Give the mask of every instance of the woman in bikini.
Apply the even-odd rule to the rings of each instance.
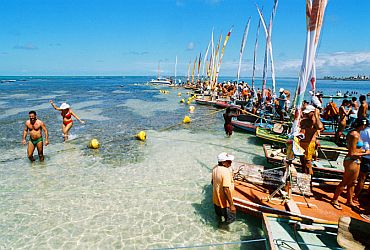
[[[343,163],[344,169],[343,179],[337,187],[335,191],[334,196],[331,203],[336,209],[341,210],[342,208],[338,201],[340,195],[343,191],[347,185],[347,201],[346,205],[350,207],[354,207],[353,198],[355,181],[356,181],[359,174],[361,158],[362,156],[370,154],[370,153],[363,153],[362,150],[363,143],[360,139],[360,131],[365,129],[367,123],[366,119],[357,118],[352,125],[353,130],[349,132],[346,138],[347,140],[347,144],[348,152],[345,158]]]
[[[73,123],[72,116],[74,116],[80,123],[84,124],[85,122],[80,119],[70,108],[70,105],[66,103],[62,103],[60,107],[58,108],[51,99],[50,102],[51,104],[55,110],[61,111],[61,116],[63,117],[62,130],[64,137],[64,141],[68,140],[68,135],[69,131],[72,127]]]

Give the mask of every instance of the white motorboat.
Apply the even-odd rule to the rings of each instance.
[[[169,84],[167,85],[171,84],[171,81],[169,79],[165,78],[156,78],[158,79],[153,79],[149,82],[152,84]]]

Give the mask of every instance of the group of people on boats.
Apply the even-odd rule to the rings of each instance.
[[[26,137],[29,132],[29,138],[27,150],[27,156],[30,161],[35,161],[33,154],[36,148],[38,152],[39,160],[42,161],[44,160],[43,150],[44,142],[42,131],[45,136],[45,146],[49,145],[49,134],[45,124],[37,118],[37,113],[33,110],[29,112],[29,120],[26,121],[22,137],[22,144],[25,145],[27,144]],[[50,103],[54,109],[61,112],[62,120],[62,130],[64,141],[68,141],[69,132],[73,125],[72,117],[76,118],[80,123],[84,124],[85,122],[79,118],[77,114],[71,109],[69,104],[63,102],[60,107],[56,106],[54,102],[50,99]]]
[[[300,147],[304,150],[304,155],[300,156],[300,161],[302,165],[302,171],[312,177],[313,173],[313,166],[312,161],[317,159],[317,153],[320,143],[318,139],[320,134],[324,129],[323,121],[327,120],[331,120],[338,124],[335,135],[336,140],[342,137],[348,150],[343,163],[344,169],[343,178],[337,187],[333,195],[331,203],[335,209],[343,209],[339,203],[339,197],[345,188],[347,189],[347,201],[346,205],[355,209],[359,209],[359,198],[370,169],[370,124],[367,118],[368,106],[365,95],[361,95],[358,102],[356,97],[352,97],[351,100],[344,99],[339,109],[331,99],[325,108],[323,105],[322,93],[312,94],[312,98],[311,102],[303,101],[300,123],[300,128],[301,138],[298,134]],[[287,97],[283,89],[279,89],[280,96],[274,99],[277,101],[275,107],[279,115],[284,116],[287,112]],[[217,207],[221,203],[214,200],[216,213],[218,215],[222,214],[228,222],[230,218],[230,213],[233,209],[233,203],[227,199],[227,192],[225,190],[224,197],[230,206],[221,208],[225,210],[221,210]],[[228,107],[224,115],[225,122],[224,127],[225,131],[228,136],[232,136],[232,129],[231,118],[239,115],[231,112],[231,108]],[[219,162],[217,169],[223,167],[228,168],[229,163]],[[219,185],[214,186],[218,193],[222,190]],[[214,167],[213,179],[217,178],[217,172]],[[343,131],[349,127],[349,130],[345,137]],[[367,195],[370,197],[370,190]],[[231,186],[228,182],[227,186]],[[242,106],[241,110],[245,109]]]

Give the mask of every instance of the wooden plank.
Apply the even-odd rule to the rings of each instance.
[[[264,234],[265,232],[266,242],[266,248],[269,250],[276,250],[275,244],[274,243],[274,239],[272,235],[272,233],[268,219],[266,215],[264,213],[262,219]]]
[[[289,199],[287,203],[286,201],[287,210],[294,213],[299,214],[301,214],[301,212],[299,208],[296,203],[295,203],[293,199],[290,199],[290,201]]]

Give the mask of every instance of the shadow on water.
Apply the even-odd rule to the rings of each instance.
[[[211,226],[214,230],[227,231],[231,233],[242,230],[245,231],[245,226],[247,229],[248,235],[243,235],[240,237],[240,241],[248,241],[265,238],[263,232],[262,227],[262,223],[261,219],[242,213],[237,210],[236,221],[229,225],[224,224],[219,222],[215,214],[212,199],[212,184],[208,184],[203,187],[202,193],[203,197],[201,203],[193,203],[192,205],[195,209],[197,214],[201,217],[201,221],[205,224]],[[256,242],[246,242],[238,244],[225,245],[221,248],[232,249],[261,249],[265,249],[265,241],[258,241]]]

